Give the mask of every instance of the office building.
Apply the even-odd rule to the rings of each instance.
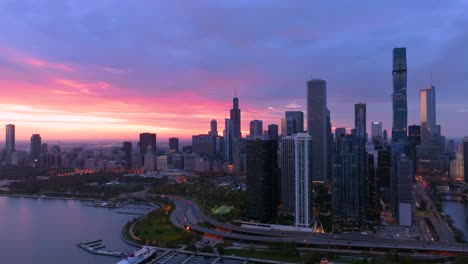
[[[279,175],[277,160],[277,141],[271,140],[252,139],[247,141],[246,147],[247,161],[247,216],[250,218],[255,219],[261,222],[266,222],[277,216],[277,206],[279,202]]]
[[[122,149],[124,153],[124,160],[127,164],[127,167],[130,168],[131,166],[132,147],[132,143],[130,142],[123,142],[122,145]]]
[[[358,103],[356,104],[355,105],[355,125],[356,135],[361,138],[365,138],[367,142],[366,122],[366,104],[362,103]]]
[[[206,156],[210,158],[214,158],[216,155],[216,136],[209,135],[203,134],[199,134],[201,135],[196,135],[192,136],[192,152],[198,154],[202,156]]]
[[[371,125],[371,138],[372,142],[375,146],[377,149],[382,147],[383,141],[383,127],[382,122],[372,122]]]
[[[397,188],[396,192],[397,196],[397,203],[398,207],[397,214],[398,224],[401,226],[412,226],[413,218],[413,189],[414,181],[412,164],[408,157],[402,154],[397,156],[396,165],[396,170]]]
[[[268,124],[268,137],[272,140],[277,140],[279,135],[278,132],[278,125],[274,124],[270,124],[269,126]]]
[[[145,155],[147,150],[148,150],[148,146],[151,146],[152,151],[155,151],[156,149],[156,134],[152,133],[141,133],[140,136],[139,146],[140,148],[140,153],[143,157]]]
[[[41,136],[38,134],[33,134],[30,141],[30,155],[31,159],[35,160],[39,160],[39,159],[41,152],[42,143],[41,142]]]
[[[250,122],[250,136],[253,137],[261,137],[263,134],[263,122],[260,120],[254,120]]]
[[[376,225],[379,224],[380,216],[380,198],[379,194],[380,192],[378,180],[376,172],[376,157],[372,154],[368,154],[367,165],[367,188],[366,199],[367,217],[367,221]]]
[[[212,136],[218,136],[217,123],[217,122],[214,118],[210,123],[210,130],[208,134]]]
[[[335,154],[333,158],[332,201],[332,227],[334,232],[351,231],[358,231],[364,228],[366,225],[367,218],[366,197],[368,193],[368,181],[367,176],[368,162],[368,158],[365,147],[365,139],[358,137],[355,133],[338,139],[335,144]]]
[[[178,153],[179,151],[179,139],[174,137],[170,138],[169,139],[169,152],[172,153]]]
[[[234,97],[233,102],[233,107],[230,111],[230,117],[232,129],[232,140],[236,140],[242,138],[241,129],[241,111],[239,107],[239,99]]]
[[[463,140],[463,155],[464,165],[463,163],[464,171],[464,179],[465,183],[468,183],[468,136],[465,136]]]
[[[329,137],[327,117],[328,117],[326,86],[326,81],[314,79],[307,82],[307,124],[308,134],[312,136],[313,146],[312,145],[314,155],[312,155],[311,160],[314,165],[312,169],[312,176],[314,181],[325,181],[328,177],[327,169],[329,164],[327,159],[329,158],[328,152],[329,146],[327,140]]]
[[[342,137],[346,136],[346,128],[342,128],[342,127],[340,128],[336,128],[335,131],[335,140],[337,140]]]
[[[310,157],[312,154],[312,141],[310,136],[304,133],[300,133],[293,136],[294,142],[294,153],[295,175],[294,179],[295,183],[295,225],[298,227],[302,227],[309,228],[312,220],[312,185]]]
[[[301,111],[287,111],[285,112],[286,124],[286,135],[289,136],[294,135],[292,134],[303,133],[304,131],[304,113]]]
[[[281,119],[281,134],[282,136],[286,136],[287,130],[286,118],[284,117],[282,118]]]
[[[147,150],[145,153],[144,158],[144,169],[148,171],[155,171],[157,168],[157,158],[155,154],[155,152],[151,145],[148,145]]]
[[[224,139],[224,160],[229,163],[232,163],[233,161],[233,124],[231,119],[225,119]]]
[[[431,85],[426,89],[420,90],[420,111],[421,133],[421,139],[422,145],[433,145],[436,139],[435,137],[439,136],[436,126],[436,102],[435,87]]]
[[[460,145],[456,153],[456,159],[450,162],[454,165],[452,166],[451,167],[451,175],[453,178],[455,180],[459,182],[464,182],[465,177],[464,164],[465,166],[464,162],[463,151],[461,145]]]
[[[393,82],[393,115],[392,138],[392,142],[406,141],[407,133],[407,120],[408,116],[407,95],[407,69],[406,52],[406,48],[393,48],[393,68],[392,72]]]

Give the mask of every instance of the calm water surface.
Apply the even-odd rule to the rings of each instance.
[[[119,262],[118,258],[93,255],[77,247],[76,244],[80,242],[86,242],[103,238],[103,244],[107,246],[107,250],[130,252],[136,249],[124,243],[120,238],[120,232],[123,226],[136,216],[115,213],[116,209],[98,208],[82,206],[82,202],[75,200],[43,199],[8,197],[0,196],[0,263],[20,264],[37,263],[58,263],[81,264],[85,263],[98,264],[107,264]]]
[[[455,227],[464,232],[465,241],[466,240],[468,240],[468,205],[462,202],[454,201],[442,201],[441,206],[442,204],[442,209],[444,213],[450,215],[454,222]]]

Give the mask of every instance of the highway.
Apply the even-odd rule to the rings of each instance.
[[[303,245],[324,247],[359,248],[371,250],[401,250],[429,252],[450,252],[464,255],[468,255],[468,245],[452,242],[432,242],[413,240],[406,240],[375,238],[371,236],[344,234],[317,234],[305,232],[287,232],[264,230],[255,230],[234,225],[221,223],[204,215],[197,204],[192,201],[175,196],[167,196],[175,204],[175,208],[171,215],[170,219],[173,224],[179,227],[188,227],[194,231],[218,236],[236,240],[255,242],[293,242]],[[218,227],[232,231],[223,231],[205,227],[198,224],[203,222],[206,222]]]

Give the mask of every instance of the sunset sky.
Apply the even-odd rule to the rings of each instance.
[[[441,124],[443,135],[460,137],[468,133],[468,1],[462,1],[345,1],[194,1],[76,0],[72,1],[2,0],[0,4],[0,134],[4,135],[5,124],[14,123],[18,140],[26,140],[34,133],[40,133],[43,140],[100,139],[137,139],[139,132],[155,132],[160,140],[172,136],[187,138],[194,134],[207,133],[211,119],[217,119],[220,132],[232,106],[232,98],[237,91],[242,111],[242,130],[247,132],[249,121],[260,118],[265,124],[279,123],[286,110],[305,110],[306,81],[312,78],[326,79],[328,87],[328,103],[334,126],[353,127],[354,103],[367,102],[367,121],[383,121],[385,129],[391,129],[391,102],[392,86],[391,73],[392,47],[407,47],[409,124],[419,124],[419,90],[429,85],[431,72],[437,95],[437,122]]]

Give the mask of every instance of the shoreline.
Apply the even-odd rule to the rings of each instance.
[[[8,197],[25,198],[36,199],[40,199],[40,198],[44,199],[48,199],[53,200],[53,199],[60,200],[70,200],[89,201],[93,201],[97,199],[89,198],[70,197],[60,196],[56,196],[38,195],[18,194],[12,194],[0,193],[0,198],[1,196]]]

